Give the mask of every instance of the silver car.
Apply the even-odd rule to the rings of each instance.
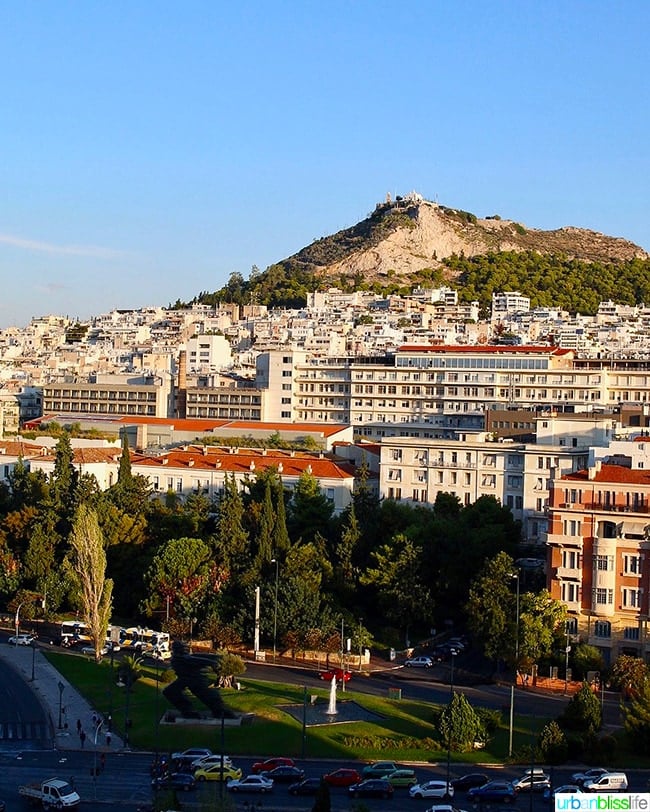
[[[407,659],[404,663],[405,667],[412,667],[431,668],[434,664],[434,663],[431,657],[423,655]]]

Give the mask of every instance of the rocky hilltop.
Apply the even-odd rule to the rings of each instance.
[[[649,258],[648,252],[626,239],[611,237],[586,229],[569,226],[548,231],[527,227],[520,223],[495,216],[480,218],[471,213],[427,201],[417,194],[413,194],[380,203],[367,218],[354,226],[318,240],[287,259],[278,263],[288,271],[303,271],[320,278],[349,279],[352,283],[407,279],[423,269],[436,269],[444,259],[453,255],[475,256],[495,252],[509,251],[561,255],[569,259],[607,263]]]

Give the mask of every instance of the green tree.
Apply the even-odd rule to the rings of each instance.
[[[650,753],[650,682],[645,682],[628,705],[622,704],[623,725],[634,751],[646,754]]]
[[[595,671],[600,672],[601,678],[605,666],[603,657],[601,652],[597,647],[582,643],[574,648],[571,653],[571,660],[574,678],[585,680],[589,671]]]
[[[468,625],[475,639],[488,658],[496,660],[506,657],[514,660],[515,644],[516,611],[515,598],[512,590],[513,574],[515,570],[512,558],[506,552],[502,552],[486,562],[485,566],[471,585],[466,610]]]
[[[234,677],[241,675],[246,672],[246,666],[243,659],[239,656],[231,653],[226,650],[221,650],[216,652],[217,656],[217,662],[214,668],[215,674],[217,675],[219,688],[233,688]]]
[[[433,597],[428,585],[422,578],[421,551],[405,534],[398,533],[389,544],[385,544],[371,554],[372,565],[360,576],[360,583],[373,587],[383,612],[387,619],[400,625],[408,638],[409,628],[415,623],[429,624],[433,617]]]
[[[209,546],[199,538],[181,538],[171,540],[163,545],[156,555],[145,575],[146,592],[147,596],[142,602],[142,609],[150,615],[155,611],[165,609],[169,600],[170,610],[175,616],[190,617],[197,614],[207,593],[219,591],[223,584],[223,572],[213,560]]]
[[[564,630],[567,616],[566,607],[560,601],[553,599],[548,591],[544,588],[539,594],[527,593],[522,594],[520,602],[519,643],[520,659],[536,663],[542,659],[550,656],[554,648],[558,633]]]
[[[550,764],[556,765],[564,763],[567,759],[568,755],[568,744],[566,736],[556,721],[552,720],[545,725],[540,734],[539,739],[539,746],[544,762]]]
[[[642,691],[647,682],[650,675],[650,670],[644,661],[640,658],[629,655],[620,655],[616,660],[613,665],[610,672],[610,680],[612,687],[621,691],[625,697]]]
[[[439,726],[442,740],[449,749],[456,751],[463,751],[473,748],[473,743],[482,735],[482,725],[479,717],[463,693],[454,691],[450,701],[440,714]]]
[[[558,721],[564,729],[589,734],[594,734],[600,729],[602,722],[602,711],[600,703],[589,684],[583,683],[579,691],[574,694]]]
[[[68,536],[76,504],[76,492],[79,476],[74,464],[74,453],[71,446],[69,433],[64,432],[57,443],[55,451],[55,459],[51,482],[50,494],[53,507],[59,518],[59,534],[64,538]]]
[[[82,503],[76,510],[69,540],[71,549],[71,565],[78,581],[81,604],[82,618],[88,625],[97,660],[100,659],[111,614],[113,581],[105,578],[106,566],[106,558],[101,531],[98,524],[96,513]]]
[[[319,482],[313,474],[306,469],[300,476],[293,492],[287,521],[291,536],[294,541],[300,538],[305,542],[313,541],[318,534],[326,539],[330,535],[331,523],[334,507],[331,501],[321,492]]]

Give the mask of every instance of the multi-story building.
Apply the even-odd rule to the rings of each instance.
[[[380,444],[380,497],[417,503],[434,504],[438,493],[450,493],[467,506],[483,496],[492,496],[511,509],[514,518],[521,522],[523,539],[531,543],[542,543],[547,529],[547,508],[550,482],[557,473],[575,471],[585,466],[588,459],[587,447],[555,446],[492,441],[485,433],[473,433],[458,431],[455,439],[399,438],[383,438]]]
[[[650,639],[648,635],[650,560],[650,470],[630,467],[629,457],[626,465],[607,464],[598,460],[583,470],[564,475],[554,480],[550,493],[547,541],[548,547],[548,584],[552,595],[566,604],[570,614],[569,630],[583,641],[599,648],[608,663],[623,653],[647,657],[650,653]]]
[[[157,417],[169,417],[173,412],[173,392],[172,379],[169,373],[146,378],[133,376],[97,376],[97,381],[71,382],[50,384],[43,386],[43,414],[53,413],[72,416],[85,414],[114,416],[119,415],[137,415]]]

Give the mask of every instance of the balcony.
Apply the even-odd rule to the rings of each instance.
[[[650,514],[650,505],[646,504],[632,505],[619,505],[593,502],[591,503],[586,503],[583,508],[584,510],[620,513],[631,513]]]
[[[555,545],[563,547],[574,547],[580,549],[583,547],[583,537],[571,536],[560,534],[546,533],[546,543],[550,545]]]
[[[582,569],[579,567],[566,567],[560,566],[555,569],[555,576],[557,579],[570,580],[582,580]]]

